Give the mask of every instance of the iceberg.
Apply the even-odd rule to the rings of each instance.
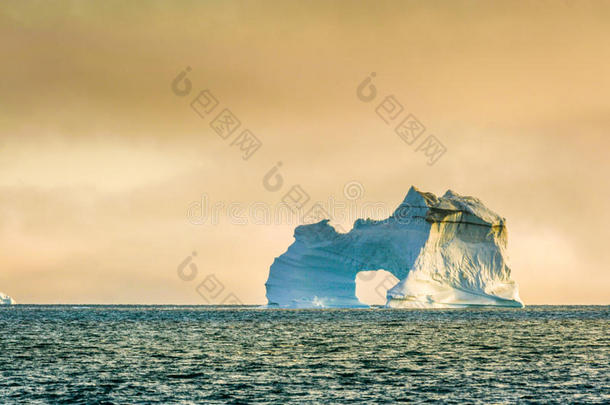
[[[1,292],[0,293],[0,305],[9,305],[16,304],[16,301],[7,295]]]
[[[449,189],[442,197],[411,187],[403,201],[389,218],[383,220],[357,219],[349,233],[338,233],[326,219],[314,224],[297,226],[294,235],[295,241],[284,254],[276,258],[270,268],[266,286],[267,305],[288,308],[326,308],[369,307],[356,298],[356,276],[372,270],[385,270],[401,281],[387,291],[386,307],[395,308],[439,308],[477,306],[523,307],[518,292],[518,286],[511,278],[506,256],[507,233],[505,219],[488,209],[477,198],[459,195]]]

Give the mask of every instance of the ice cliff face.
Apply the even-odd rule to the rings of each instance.
[[[7,295],[4,294],[0,292],[0,305],[8,305],[17,304],[15,303],[17,302]]]
[[[488,209],[477,198],[460,196],[449,190],[441,198],[430,204],[426,217],[431,226],[429,236],[414,265],[406,277],[388,292],[388,307],[448,307],[478,305],[522,307],[517,285],[510,277],[510,269],[506,262],[507,232],[504,219]]]
[[[413,307],[423,308],[480,305],[521,307],[517,286],[510,278],[510,269],[506,264],[505,250],[507,239],[505,220],[487,208],[477,198],[460,196],[448,190],[441,199],[430,193],[424,193],[412,187],[393,215],[384,221],[357,220],[349,233],[339,234],[324,220],[316,224],[299,226],[295,230],[295,242],[271,266],[266,284],[268,304],[296,308],[327,307],[366,307],[355,297],[355,279],[359,271],[384,269],[402,280],[387,292],[387,306],[396,308]]]

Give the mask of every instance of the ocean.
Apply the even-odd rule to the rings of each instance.
[[[287,310],[250,307],[162,306],[37,306],[19,305],[0,307],[0,404],[128,404],[271,403],[278,404],[394,403],[610,403],[610,306],[529,306],[523,309],[485,309],[423,310],[367,309]]]

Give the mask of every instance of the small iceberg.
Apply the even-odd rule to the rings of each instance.
[[[16,304],[16,301],[9,296],[1,292],[0,293],[0,305],[12,305]]]

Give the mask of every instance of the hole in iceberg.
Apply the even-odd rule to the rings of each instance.
[[[398,283],[399,279],[389,272],[385,270],[371,270],[369,271],[361,271],[357,273],[355,280],[356,285],[355,294],[357,299],[362,303],[368,305],[386,305],[386,295],[387,291]]]

